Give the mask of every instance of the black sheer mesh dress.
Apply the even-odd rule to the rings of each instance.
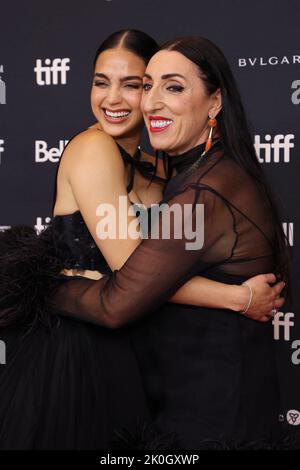
[[[91,236],[79,211],[72,214],[54,217],[48,229],[39,237],[28,227],[16,227],[0,235],[0,291],[1,323],[8,316],[15,315],[12,324],[0,327],[0,339],[6,343],[6,364],[0,365],[0,449],[109,449],[117,438],[116,432],[124,428],[133,433],[147,422],[148,410],[140,373],[127,327],[117,332],[108,320],[104,327],[81,321],[77,318],[62,316],[51,302],[51,292],[55,286],[68,282],[71,278],[60,274],[62,268],[96,270],[108,274],[112,272]],[[132,170],[128,192],[132,187],[135,167],[143,173],[151,169],[149,164],[138,164],[120,148],[125,162],[131,164]]]
[[[190,239],[182,229],[182,238],[176,235],[183,227],[183,221],[176,217],[169,239],[148,239],[143,241],[120,270],[98,281],[85,280],[68,282],[57,291],[56,304],[67,313],[101,324],[112,321],[119,325],[135,320],[134,343],[153,417],[158,428],[164,432],[176,432],[182,449],[196,449],[216,444],[232,443],[238,446],[255,441],[258,446],[276,437],[279,427],[280,400],[272,328],[272,324],[251,321],[243,315],[224,310],[218,310],[167,303],[171,295],[192,276],[201,275],[226,283],[239,283],[249,277],[260,273],[273,272],[275,263],[273,223],[267,200],[252,180],[217,143],[208,154],[201,158],[202,145],[171,160],[178,173],[168,184],[164,196],[165,208],[153,222],[152,229],[161,230],[173,203],[186,212],[185,221],[198,231],[204,230],[203,246],[196,249],[187,249]],[[204,222],[197,218],[199,204],[204,204]]]

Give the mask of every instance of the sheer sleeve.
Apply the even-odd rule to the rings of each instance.
[[[166,301],[190,278],[205,271],[209,267],[226,261],[231,257],[237,240],[237,234],[235,228],[235,220],[229,206],[220,195],[210,187],[197,183],[190,182],[162,204],[152,218],[151,234],[148,239],[143,240],[121,269],[97,281],[81,278],[67,281],[57,290],[54,301],[62,312],[112,328],[119,327],[153,311]]]

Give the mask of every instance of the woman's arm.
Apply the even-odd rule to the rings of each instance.
[[[249,300],[249,288],[243,285],[236,285],[226,284],[215,281],[199,276],[195,276],[184,284],[172,297],[169,302],[199,306],[211,308],[223,308],[238,312],[243,312],[248,304]],[[279,309],[283,306],[285,299],[279,296],[285,285],[283,282],[276,283],[276,276],[271,273],[266,274],[261,274],[248,279],[247,282],[252,288],[253,295],[251,303],[245,315],[252,320],[261,321],[267,321],[270,319],[268,315],[273,308]],[[201,304],[198,302],[201,298]]]
[[[170,239],[158,239],[150,238],[143,241],[120,270],[114,272],[110,278],[103,278],[98,281],[84,280],[80,281],[77,279],[66,283],[57,292],[56,303],[62,310],[97,323],[103,324],[112,328],[121,326],[140,317],[157,308],[175,294],[178,289],[199,272],[204,271],[211,266],[225,261],[230,258],[236,241],[236,233],[233,229],[232,216],[225,204],[212,193],[203,190],[198,202],[204,204],[206,212],[203,249],[191,250],[186,249],[186,244],[189,240],[174,237],[175,230],[181,227],[175,227]],[[194,200],[195,190],[191,188],[169,202],[181,206]],[[160,227],[164,224],[165,214],[163,210],[157,223]],[[279,293],[272,290],[273,301]],[[222,219],[222,225],[215,222]],[[202,292],[204,298],[205,300],[206,292]],[[195,217],[194,211],[191,218]],[[220,304],[220,300],[215,301]]]
[[[63,156],[65,178],[68,182],[79,210],[95,242],[101,251],[112,270],[119,269],[125,262],[140,242],[140,239],[129,236],[128,228],[134,225],[138,227],[138,221],[131,206],[126,189],[126,176],[124,163],[117,146],[113,139],[105,133],[98,130],[90,130],[76,136],[67,147]]]
[[[67,168],[68,180],[77,204],[89,230],[112,270],[121,268],[129,257],[141,242],[141,238],[132,239],[126,231],[122,239],[118,235],[120,226],[119,220],[123,221],[125,228],[133,225],[138,226],[138,221],[133,213],[129,215],[130,203],[126,190],[125,177],[125,167],[117,146],[111,137],[102,132],[96,130],[81,134],[71,141],[64,153],[64,163]],[[247,287],[222,284],[208,279],[197,276],[181,287],[169,301],[171,302],[216,308],[226,308],[241,312],[247,304],[249,293]],[[273,297],[273,292],[263,278],[257,280],[254,289],[254,297],[259,302],[253,302],[247,315],[263,316]],[[99,223],[104,218],[98,215],[101,202],[112,209],[116,216],[112,221],[116,221],[115,227],[116,231],[115,237],[106,237]]]

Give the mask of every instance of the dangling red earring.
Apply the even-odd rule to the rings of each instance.
[[[205,153],[207,153],[210,149],[212,147],[212,143],[213,131],[214,129],[217,125],[217,120],[214,118],[210,118],[208,122],[208,124],[210,127],[210,129],[208,139],[206,142],[205,149]]]

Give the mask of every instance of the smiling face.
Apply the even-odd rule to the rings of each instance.
[[[208,136],[208,116],[215,117],[221,108],[221,97],[219,89],[211,95],[207,94],[204,83],[200,77],[199,70],[195,64],[179,52],[166,50],[162,50],[155,54],[150,61],[147,67],[144,80],[144,90],[141,105],[150,139],[153,148],[165,151],[171,155],[178,155],[206,141]]]
[[[93,84],[91,92],[91,104],[93,112],[102,129],[111,136],[116,138],[129,137],[141,132],[143,125],[143,120],[140,108],[140,103],[142,92],[142,78],[146,67],[144,61],[139,57],[126,49],[120,48],[106,50],[99,55],[95,66]]]

